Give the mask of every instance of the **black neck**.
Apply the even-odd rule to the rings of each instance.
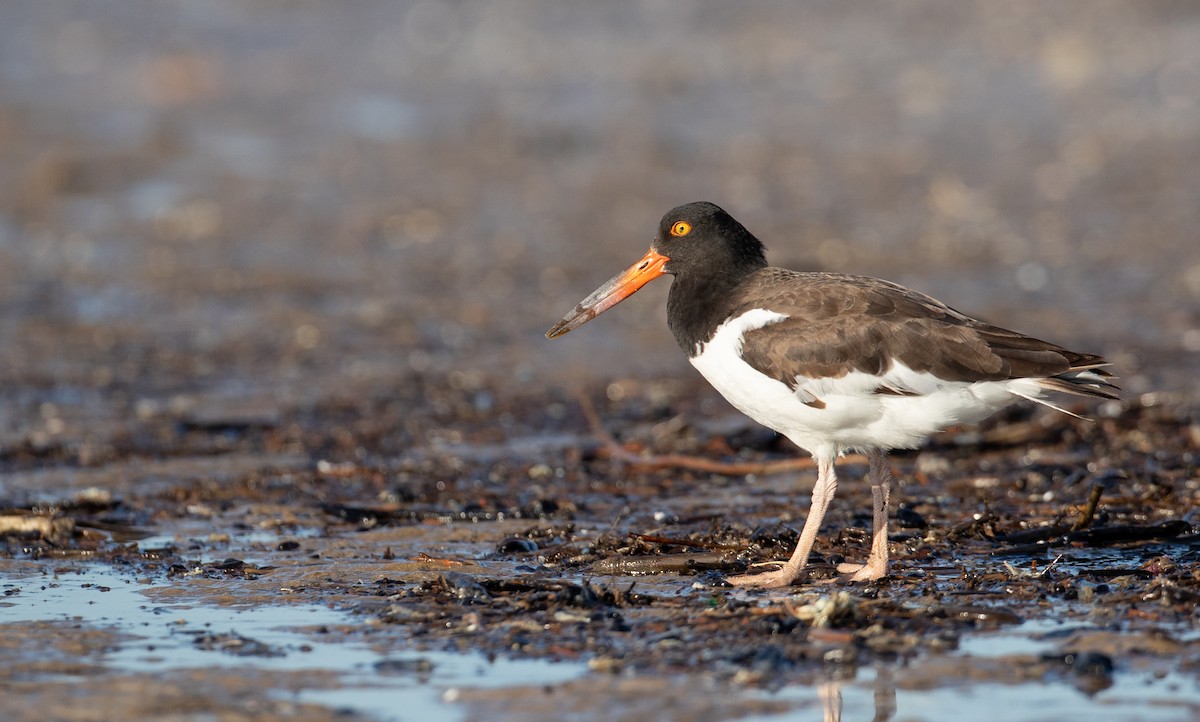
[[[668,325],[681,348],[691,357],[697,353],[699,345],[710,341],[718,326],[727,320],[736,300],[736,288],[758,267],[745,267],[734,270],[726,268],[717,273],[699,275],[694,273],[676,275],[670,289],[667,302],[667,313]]]

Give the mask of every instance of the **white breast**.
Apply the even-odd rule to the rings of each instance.
[[[957,423],[975,423],[1017,400],[1018,395],[1037,394],[1035,380],[968,382],[945,381],[925,372],[917,372],[896,361],[882,376],[855,371],[836,378],[797,378],[796,390],[755,370],[740,357],[745,333],[786,319],[786,315],[763,309],[754,309],[725,322],[689,361],[736,408],[758,422],[781,433],[816,456],[831,456],[850,450],[916,448],[932,433]],[[881,386],[893,389],[907,395],[877,393]]]

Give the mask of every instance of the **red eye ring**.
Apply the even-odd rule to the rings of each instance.
[[[682,237],[687,235],[691,232],[692,228],[691,224],[686,221],[681,220],[675,222],[670,229],[670,235],[677,237]]]

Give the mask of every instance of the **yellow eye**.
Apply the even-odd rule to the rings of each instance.
[[[680,237],[688,235],[691,232],[692,228],[691,224],[681,220],[674,223],[670,230],[672,236]]]

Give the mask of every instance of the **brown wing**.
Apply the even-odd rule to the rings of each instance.
[[[796,388],[796,378],[841,377],[853,370],[882,375],[897,361],[918,372],[928,372],[950,381],[987,381],[1025,377],[1044,378],[1105,364],[1100,357],[1075,352],[967,317],[933,298],[889,282],[871,278],[831,274],[806,274],[771,268],[762,270],[755,289],[736,301],[734,314],[762,307],[789,316],[784,320],[744,334],[742,358],[757,370]]]

